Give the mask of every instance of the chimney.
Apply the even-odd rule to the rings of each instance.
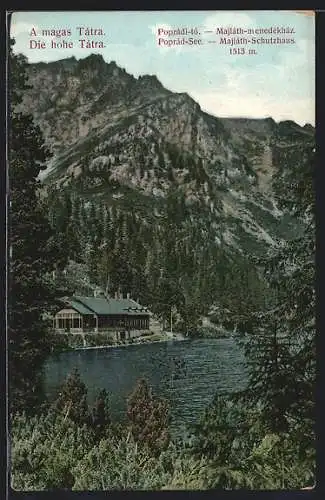
[[[100,287],[96,287],[93,292],[94,297],[96,297],[96,298],[105,296],[104,292],[103,291]]]

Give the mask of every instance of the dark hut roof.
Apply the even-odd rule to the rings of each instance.
[[[68,304],[74,309],[78,312],[83,315],[93,315],[93,311],[84,306],[82,303],[72,299],[70,299],[65,302]]]
[[[132,299],[122,298],[118,299],[112,298],[107,299],[100,297],[94,297],[74,296],[66,302],[81,314],[85,315],[89,314],[106,315],[148,315],[150,314],[147,308],[143,307]]]

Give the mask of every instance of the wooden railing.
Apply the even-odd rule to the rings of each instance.
[[[123,333],[126,332],[147,332],[150,330],[148,329],[129,329],[122,327],[112,327],[106,328],[108,327],[102,328],[86,328],[82,329],[76,328],[71,328],[70,330],[58,329],[54,329],[55,333],[66,334],[105,334],[121,332]]]

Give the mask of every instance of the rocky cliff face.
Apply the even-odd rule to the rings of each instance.
[[[154,75],[135,78],[112,62],[106,63],[101,56],[93,55],[79,61],[73,58],[50,63],[30,64],[29,69],[29,81],[32,87],[26,94],[23,105],[24,109],[32,114],[42,130],[53,155],[47,169],[42,175],[44,186],[56,186],[62,189],[70,189],[86,199],[103,200],[123,211],[130,211],[128,200],[132,200],[132,209],[145,219],[154,213],[158,218],[169,192],[177,190],[191,209],[192,217],[209,222],[216,227],[215,238],[216,244],[222,238],[224,243],[240,252],[263,251],[263,247],[274,244],[277,238],[287,237],[298,229],[296,223],[278,210],[272,191],[271,178],[278,173],[279,163],[289,169],[299,168],[299,159],[293,153],[311,145],[314,140],[314,129],[310,126],[301,127],[290,121],[277,123],[272,119],[221,119],[204,113],[193,99],[184,93],[174,93],[164,88]]]

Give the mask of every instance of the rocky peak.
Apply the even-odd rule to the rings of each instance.
[[[260,136],[263,135],[269,135],[273,133],[277,125],[273,118],[268,117],[268,118],[255,119],[251,118],[242,117],[238,118],[223,118],[221,119],[226,128],[236,134],[245,135],[249,135],[253,134],[255,136],[256,134]]]
[[[295,142],[295,141],[300,140],[302,134],[310,135],[314,135],[314,129],[310,129],[305,127],[300,127],[298,124],[291,120],[285,120],[278,123],[277,132],[277,137],[283,140],[287,140]]]
[[[307,131],[311,133],[314,133],[315,132],[315,128],[311,125],[312,124],[306,123],[303,128]]]
[[[106,65],[106,63],[102,55],[98,54],[90,54],[90,55],[82,59],[78,59],[78,69],[103,69]]]
[[[161,83],[155,75],[139,75],[135,88],[135,93],[142,95],[153,97],[156,95],[164,95],[171,94],[171,92],[164,88]]]
[[[145,74],[147,75],[140,75],[138,79],[138,81],[141,85],[150,87],[161,88],[162,86],[161,82],[158,79],[155,75],[149,75]]]

